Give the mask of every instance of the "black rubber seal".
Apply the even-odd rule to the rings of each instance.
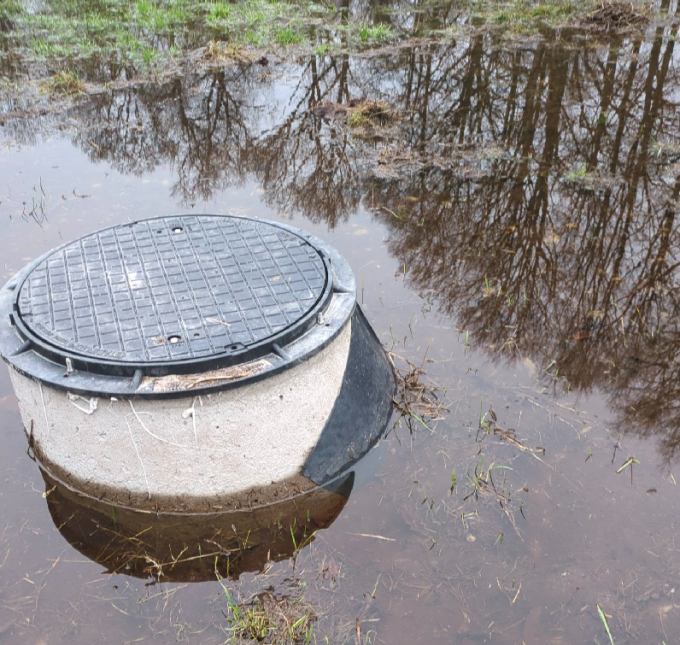
[[[338,476],[365,455],[383,435],[389,423],[393,410],[392,398],[396,389],[395,375],[383,348],[358,304],[352,319],[352,336],[347,365],[340,392],[317,444],[309,456],[303,468],[303,474],[318,485],[322,485]]]

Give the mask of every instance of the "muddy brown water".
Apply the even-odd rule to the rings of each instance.
[[[680,642],[680,559],[676,538],[680,475],[676,453],[680,439],[678,194],[680,190],[680,117],[677,111],[680,65],[675,39],[662,29],[636,38],[589,46],[577,35],[504,47],[482,33],[445,46],[425,45],[368,58],[314,56],[292,63],[249,64],[184,75],[169,81],[91,96],[72,109],[37,118],[9,120],[0,130],[0,278],[3,282],[28,261],[64,241],[112,224],[175,212],[234,213],[290,222],[332,242],[350,261],[360,284],[359,299],[386,348],[419,364],[427,350],[426,374],[440,386],[448,412],[425,426],[397,416],[390,435],[357,467],[352,494],[294,559],[284,554],[224,579],[234,599],[244,602],[264,591],[305,598],[318,613],[312,643],[608,644],[599,604],[616,644]],[[216,579],[171,581],[153,569],[111,573],[102,551],[85,554],[69,542],[78,531],[84,541],[93,526],[66,527],[78,515],[50,515],[51,489],[31,459],[5,369],[0,374],[0,644],[173,642],[220,643],[228,639],[226,598]],[[386,103],[391,113],[387,122],[348,125],[346,105],[359,96]]]

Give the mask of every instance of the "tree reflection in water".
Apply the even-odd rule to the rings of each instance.
[[[578,35],[563,33],[557,39],[501,49],[487,33],[448,46],[424,45],[369,58],[311,56],[297,64],[270,66],[251,63],[176,79],[164,84],[104,94],[69,115],[81,124],[74,141],[95,161],[105,160],[124,173],[146,173],[165,163],[177,171],[173,194],[187,204],[253,177],[262,185],[265,200],[282,211],[295,211],[333,226],[361,207],[370,208],[389,230],[388,249],[407,267],[412,287],[433,294],[442,313],[450,315],[498,360],[531,359],[551,388],[584,391],[604,389],[625,430],[660,435],[664,457],[672,459],[680,441],[680,326],[678,322],[678,226],[676,218],[680,181],[680,118],[676,110],[679,67],[675,44],[677,25],[637,39],[613,40],[600,49],[584,47]],[[315,108],[328,102],[346,104],[353,96],[385,101],[400,118],[395,125],[359,135],[343,121]],[[397,153],[410,160],[405,166],[390,163]]]

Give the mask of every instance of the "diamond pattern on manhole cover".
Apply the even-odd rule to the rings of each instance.
[[[302,238],[276,225],[233,217],[200,215],[147,220],[94,233],[57,250],[34,268],[24,282],[18,296],[19,313],[26,327],[42,340],[64,350],[89,357],[135,363],[188,360],[221,354],[232,346],[251,346],[283,332],[297,323],[312,309],[324,292],[328,278],[325,264],[317,251]]]

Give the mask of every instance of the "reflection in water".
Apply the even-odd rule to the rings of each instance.
[[[286,501],[246,511],[234,511],[221,514],[171,515],[157,515],[109,505],[71,491],[41,471],[45,481],[47,502],[53,522],[65,539],[77,550],[112,573],[121,573],[143,578],[153,577],[166,582],[194,582],[214,580],[216,569],[222,577],[238,578],[244,572],[261,572],[268,563],[294,556],[297,549],[310,544],[318,530],[329,527],[339,515],[346,504],[354,484],[354,471],[326,486]]]
[[[17,173],[45,155],[26,185],[48,176],[55,199],[65,190],[64,212],[53,208],[42,242],[46,248],[72,236],[82,223],[93,228],[169,207],[160,183],[173,167],[174,195],[187,203],[216,194],[206,208],[259,210],[250,185],[263,187],[262,199],[278,209],[338,227],[330,236],[367,275],[367,307],[385,333],[392,323],[396,336],[422,305],[408,287],[435,303],[442,316],[421,316],[404,352],[419,363],[431,337],[429,375],[448,390],[451,411],[434,432],[392,433],[376,473],[349,502],[331,500],[306,535],[340,515],[297,559],[224,583],[243,601],[295,575],[305,586],[305,599],[321,609],[317,641],[356,642],[357,617],[364,637],[373,628],[382,642],[528,643],[609,642],[596,606],[606,612],[615,642],[670,642],[680,631],[673,505],[677,480],[656,471],[649,445],[617,440],[619,431],[656,433],[669,460],[680,435],[676,393],[678,340],[677,316],[678,64],[674,34],[609,42],[598,51],[563,33],[552,44],[534,43],[503,50],[487,35],[452,44],[395,50],[387,58],[311,57],[294,64],[245,65],[91,97],[56,124],[94,163],[78,165],[80,152],[67,156],[63,141],[25,151]],[[146,589],[146,578],[214,581],[214,558],[187,558],[231,550],[230,573],[261,570],[271,547],[272,559],[292,552],[290,533],[263,519],[264,532],[248,535],[215,518],[165,548],[163,539],[186,529],[157,523],[136,538],[164,568],[137,558],[136,543],[113,534],[149,528],[108,507],[82,511],[77,501],[47,485],[47,501],[59,534],[43,516],[45,501],[33,489],[13,399],[7,399],[3,418],[4,523],[0,535],[0,641],[37,643],[37,629],[60,642],[135,642],[181,611],[197,643],[225,642],[224,631],[201,632],[206,624],[224,625],[224,593],[217,583],[182,585]],[[348,123],[346,105],[360,97],[385,102],[395,118],[385,125]],[[546,449],[532,454],[498,435],[477,436],[478,416],[492,404],[504,429],[514,427],[523,446]],[[522,360],[548,390],[594,393],[580,401],[539,395],[524,370],[504,369]],[[141,578],[98,577],[82,557],[70,558],[63,536],[109,571],[124,570]],[[5,135],[29,142],[45,125],[36,120],[6,123]],[[155,173],[147,184],[114,175],[90,192],[110,163],[125,173]],[[9,253],[17,265],[25,226],[13,223]],[[70,172],[78,175],[78,194],[93,192],[92,200],[70,199]],[[380,238],[385,238],[400,277],[394,284]],[[602,392],[621,417],[617,426],[600,406]],[[280,523],[307,527],[306,515],[291,511]],[[470,488],[481,468],[489,483],[477,492]],[[616,472],[633,454],[641,463],[632,468]],[[486,350],[464,356],[466,329],[471,348]],[[64,168],[50,178],[48,168],[58,161]],[[157,640],[175,638],[174,623]],[[361,614],[363,602],[381,614]],[[247,190],[220,191],[243,182]],[[457,339],[449,314],[463,333]]]
[[[625,430],[661,434],[664,457],[672,459],[680,436],[677,389],[678,321],[678,228],[676,216],[680,177],[675,136],[679,126],[673,94],[679,78],[673,43],[659,38],[652,43],[612,43],[602,55],[540,46],[533,51],[500,55],[495,62],[471,46],[457,101],[447,107],[450,120],[427,127],[425,114],[418,112],[423,145],[446,142],[454,149],[473,145],[480,159],[466,172],[465,161],[419,173],[419,185],[379,181],[381,202],[390,209],[380,217],[391,227],[390,249],[409,269],[412,284],[423,292],[432,291],[445,314],[456,314],[459,326],[499,359],[520,357],[535,363],[546,386],[587,391],[603,387]],[[434,82],[424,73],[418,75],[423,95],[430,95]]]
[[[476,344],[485,347],[499,360],[522,358],[550,388],[589,392],[593,387],[604,388],[625,429],[662,436],[664,457],[671,459],[680,440],[678,289],[678,225],[676,216],[680,185],[680,118],[676,110],[679,73],[674,26],[658,29],[651,39],[612,40],[602,49],[582,48],[578,35],[562,34],[562,40],[501,50],[487,33],[447,46],[424,45],[374,59],[311,56],[297,66],[270,67],[251,63],[168,81],[162,85],[98,95],[88,107],[69,115],[80,123],[73,140],[95,161],[107,161],[122,172],[145,174],[162,164],[171,164],[177,173],[172,195],[188,203],[254,177],[263,188],[265,200],[283,212],[293,211],[333,226],[363,205],[390,228],[388,245],[415,288],[434,297],[442,313],[454,315]],[[352,127],[340,106],[359,96],[386,102],[397,119],[387,126]],[[15,137],[32,136],[17,122],[8,125]]]

